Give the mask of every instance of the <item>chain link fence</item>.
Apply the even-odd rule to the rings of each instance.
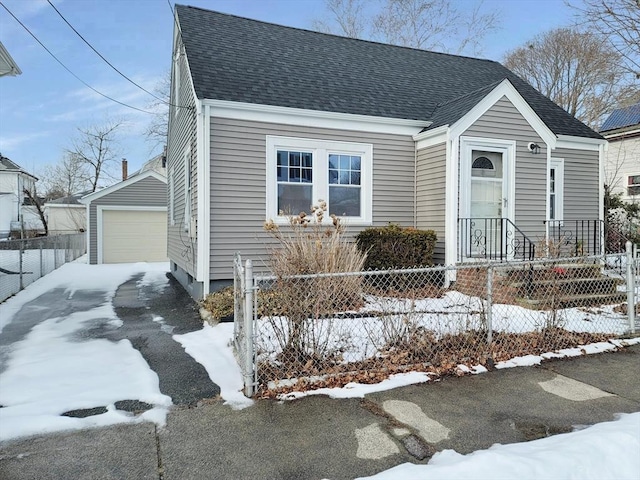
[[[409,371],[425,371],[440,375],[460,373],[460,368],[492,368],[499,362],[526,355],[536,355],[627,336],[635,331],[633,308],[628,312],[628,305],[637,305],[638,293],[634,285],[638,272],[638,259],[629,253],[600,256],[556,258],[514,263],[475,264],[415,269],[293,276],[289,277],[261,276],[242,278],[244,287],[237,297],[236,326],[236,351],[244,371],[247,394],[275,395],[293,390],[344,385],[350,382],[374,383],[394,374]],[[249,271],[236,256],[236,270]]]
[[[14,295],[38,279],[58,268],[65,263],[72,261],[86,253],[86,237],[85,233],[65,235],[40,237],[25,239],[0,241],[0,302]]]

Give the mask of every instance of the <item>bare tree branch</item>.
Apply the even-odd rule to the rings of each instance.
[[[356,38],[369,39],[402,46],[456,53],[468,52],[476,55],[481,49],[482,41],[487,34],[498,29],[500,19],[497,12],[483,13],[483,2],[467,3],[461,4],[452,0],[387,0],[376,2],[367,2],[363,0],[325,0],[327,15],[314,21],[313,25],[317,30]]]
[[[72,142],[72,147],[66,150],[67,155],[77,164],[84,173],[90,190],[95,191],[104,178],[114,178],[111,173],[111,169],[116,163],[118,157],[117,144],[117,132],[124,125],[123,121],[112,120],[100,125],[95,125],[84,128],[79,128],[80,135]]]
[[[167,144],[169,113],[170,96],[171,88],[171,73],[169,70],[154,87],[154,93],[159,98],[150,103],[147,107],[151,112],[156,112],[147,126],[145,133],[148,142],[153,144],[152,148],[159,146],[164,146]]]
[[[46,216],[44,212],[43,203],[37,193],[36,187],[34,182],[32,189],[24,188],[23,193],[28,197],[33,206],[35,206],[36,210],[44,228],[44,233],[46,237],[48,234],[48,224]]]
[[[613,50],[617,52],[625,69],[640,80],[640,0],[582,0],[582,3],[569,3],[578,13],[577,25],[581,27],[585,27],[590,31],[599,35],[610,44]]]
[[[537,89],[567,111],[591,127],[597,127],[605,115],[622,102],[626,102],[637,95],[625,70],[621,65],[619,54],[611,49],[600,37],[588,32],[582,32],[569,28],[559,28],[539,35],[525,45],[506,53],[505,65],[526,80]]]

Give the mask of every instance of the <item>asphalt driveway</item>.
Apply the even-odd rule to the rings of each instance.
[[[71,294],[65,284],[55,286],[22,305],[0,334],[0,375],[7,369],[15,346],[46,321],[54,321],[61,326],[65,319],[88,312],[105,304],[105,297],[110,302],[117,318],[103,321],[98,318],[83,323],[82,328],[72,333],[73,341],[78,342],[101,339],[116,343],[126,339],[142,356],[148,365],[158,376],[160,393],[170,397],[174,405],[193,406],[201,400],[216,397],[221,390],[210,379],[204,367],[196,362],[172,336],[202,329],[197,305],[177,282],[166,272],[166,277],[154,282],[143,282],[144,272],[132,275],[117,287],[114,295],[105,294],[105,290],[96,287],[97,280],[88,276],[102,274],[89,266],[83,266],[82,273],[87,276],[86,283],[90,288],[75,288]],[[83,284],[82,278],[75,278],[75,284]]]

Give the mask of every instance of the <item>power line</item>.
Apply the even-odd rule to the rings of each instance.
[[[88,88],[103,97],[116,103],[128,108],[152,115],[156,115],[155,113],[132,106],[117,100],[99,91],[84,81],[72,71],[48,49],[15,15],[8,8],[4,3],[0,1],[0,5],[34,38],[47,52],[51,56],[67,71],[74,77]]]
[[[157,99],[157,100],[168,105],[180,108],[189,108],[187,107],[181,107],[177,105],[174,105],[141,86],[122,72],[110,62],[81,34],[78,31],[63,15],[50,0],[46,0],[49,4],[56,12],[60,17],[86,45],[104,61],[108,65],[121,76],[129,82],[141,90]]]

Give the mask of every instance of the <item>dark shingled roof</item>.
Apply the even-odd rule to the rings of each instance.
[[[17,164],[11,160],[7,157],[5,157],[0,153],[0,171],[6,171],[23,173],[32,177],[37,180],[35,176],[29,173]]]
[[[272,24],[188,6],[176,5],[176,11],[197,98],[231,101],[374,116],[428,121],[436,119],[440,125],[451,124],[457,120],[497,84],[506,77],[551,130],[556,134],[601,138],[598,134],[574,118],[499,63],[493,61],[439,53],[342,37]]]
[[[615,110],[610,115],[605,121],[600,129],[600,132],[605,132],[617,129],[636,125],[640,125],[640,103],[628,107]]]

